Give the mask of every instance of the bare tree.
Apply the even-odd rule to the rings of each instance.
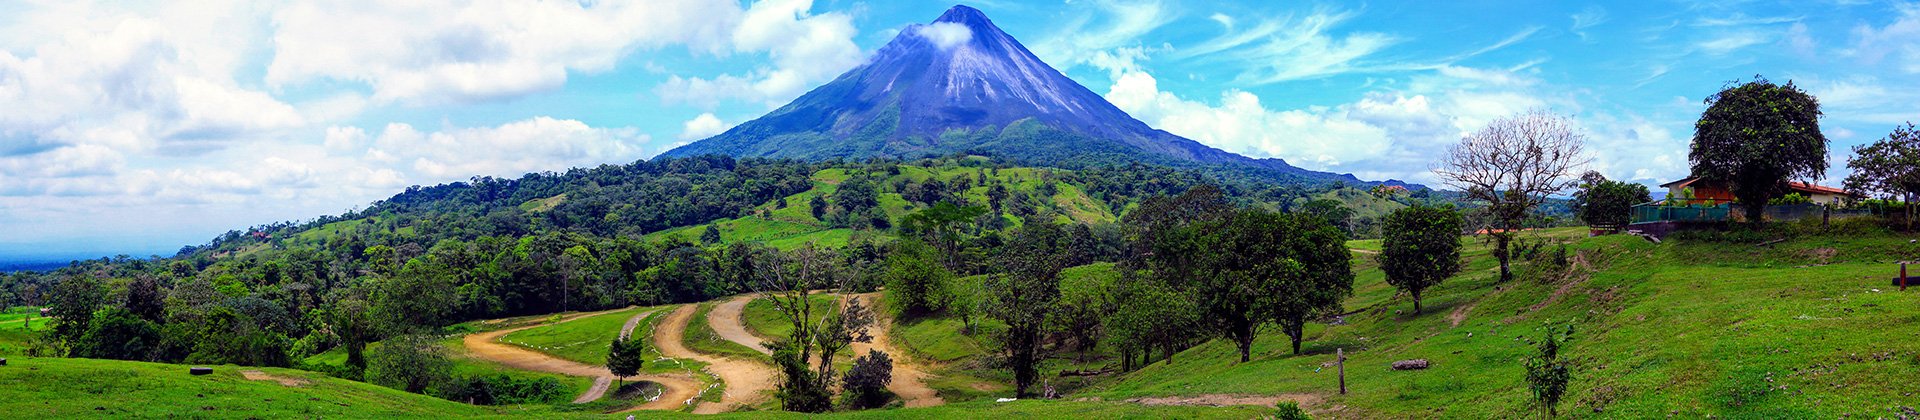
[[[1448,185],[1465,192],[1468,199],[1485,203],[1493,224],[1489,230],[1497,245],[1495,255],[1500,262],[1501,281],[1511,280],[1509,246],[1528,213],[1547,200],[1548,196],[1571,188],[1577,181],[1577,170],[1591,160],[1584,155],[1585,135],[1576,131],[1568,118],[1542,111],[1531,111],[1493,121],[1486,127],[1467,136],[1461,142],[1450,149],[1434,172]]]

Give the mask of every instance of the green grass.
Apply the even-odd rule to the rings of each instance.
[[[772,302],[762,298],[757,298],[746,305],[743,311],[742,319],[749,331],[764,338],[783,339],[791,335],[793,329],[792,324],[785,314],[781,313]],[[837,312],[836,298],[832,295],[821,294],[807,296],[815,314],[824,314]]]
[[[636,308],[517,331],[501,337],[501,342],[534,350],[568,360],[593,365],[604,364],[613,339],[617,338],[627,320],[650,308]]]
[[[1294,356],[1284,337],[1268,330],[1254,345],[1254,361],[1239,364],[1233,347],[1217,340],[1178,354],[1171,365],[1154,364],[1089,393],[1111,399],[1150,395],[1253,394],[1311,393],[1325,398],[1320,407],[1346,406],[1341,416],[1384,417],[1509,418],[1535,416],[1521,366],[1548,324],[1573,323],[1577,332],[1565,351],[1575,376],[1560,411],[1569,415],[1631,418],[1664,417],[1791,418],[1888,415],[1888,404],[1912,404],[1911,378],[1920,377],[1920,346],[1913,343],[1920,321],[1912,292],[1896,293],[1887,285],[1896,256],[1914,255],[1913,235],[1865,234],[1805,235],[1764,248],[1749,242],[1725,243],[1671,240],[1659,246],[1629,235],[1586,239],[1577,228],[1534,232],[1529,235],[1574,242],[1571,248],[1592,271],[1578,270],[1566,278],[1528,262],[1515,264],[1525,277],[1499,284],[1484,244],[1469,241],[1467,270],[1425,294],[1425,314],[1413,315],[1410,300],[1381,287],[1377,268],[1362,269],[1346,325],[1309,327],[1304,355]],[[1335,395],[1333,369],[1324,365],[1337,347],[1348,351],[1348,395]],[[1386,368],[1393,360],[1428,358],[1434,367],[1424,371],[1394,371]],[[1457,327],[1448,317],[1458,310],[1465,316]]]
[[[771,364],[771,358],[766,355],[738,343],[723,339],[716,334],[709,321],[708,316],[715,303],[700,304],[691,318],[683,336],[684,343],[688,348],[697,352],[753,360],[758,360]]]
[[[543,406],[511,406],[485,407],[463,404],[298,370],[270,368],[256,369],[275,376],[304,379],[308,384],[294,388],[270,381],[245,380],[239,371],[254,369],[219,365],[211,375],[189,376],[185,365],[86,359],[40,358],[12,358],[0,371],[0,410],[9,417],[36,418],[114,417],[312,418],[473,417],[534,416],[545,417],[584,417]]]

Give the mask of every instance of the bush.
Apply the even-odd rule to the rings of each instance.
[[[1282,401],[1276,404],[1278,409],[1274,417],[1279,420],[1311,420],[1311,418],[1296,402],[1290,401]]]
[[[856,359],[853,366],[843,378],[843,397],[849,407],[856,409],[878,408],[886,405],[894,395],[885,388],[891,381],[892,363],[888,355],[877,350],[871,350],[869,354]]]
[[[566,392],[565,386],[556,379],[550,377],[534,378],[519,378],[505,374],[493,374],[458,378],[451,381],[435,390],[434,395],[444,399],[480,405],[508,405],[541,403],[561,398]]]
[[[432,385],[444,382],[452,365],[447,359],[442,348],[430,337],[422,335],[406,335],[387,340],[380,348],[369,352],[366,378],[374,384],[415,393],[423,393]]]

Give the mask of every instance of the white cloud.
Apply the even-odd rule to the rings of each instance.
[[[678,139],[685,141],[704,139],[719,134],[732,127],[732,125],[725,123],[711,113],[703,113],[683,123],[683,130]]]
[[[1920,4],[1902,4],[1895,7],[1897,13],[1894,21],[1883,27],[1877,28],[1864,24],[1858,26],[1852,31],[1855,39],[1854,45],[1849,53],[1859,59],[1861,63],[1870,66],[1876,66],[1891,58],[1893,66],[1909,74],[1920,73]]]
[[[639,159],[642,151],[651,138],[631,128],[595,128],[575,120],[537,117],[491,127],[453,128],[435,132],[424,132],[406,124],[389,124],[366,151],[368,161],[389,163],[408,170],[410,182],[428,184],[458,180],[478,175],[514,177],[531,172],[561,170],[565,168],[627,163]]]
[[[923,37],[933,43],[942,50],[947,50],[966,43],[972,39],[972,30],[963,24],[948,22],[937,22],[929,25],[916,25],[912,29],[916,35]]]
[[[1761,34],[1753,32],[1734,32],[1721,35],[1696,43],[1695,47],[1704,52],[1714,55],[1723,55],[1751,46],[1767,42],[1768,38]]]
[[[1139,47],[1144,36],[1166,25],[1179,16],[1177,11],[1156,0],[1130,2],[1100,1],[1087,3],[1096,10],[1082,14],[1057,26],[1057,31],[1028,45],[1034,54],[1064,73],[1077,66],[1090,63],[1098,54],[1125,47]]]
[[[557,88],[566,81],[569,72],[600,72],[612,69],[618,59],[633,50],[683,44],[700,51],[724,48],[726,25],[736,21],[740,12],[736,3],[693,0],[659,0],[644,2],[541,2],[517,0],[468,1],[349,1],[296,3],[274,13],[273,58],[266,71],[266,82],[279,87],[328,80],[359,82],[370,86],[375,101],[459,102],[511,97]]]
[[[852,40],[857,34],[849,14],[835,12],[811,14],[812,0],[764,0],[755,3],[743,13],[736,25],[731,25],[731,45],[722,53],[766,53],[773,65],[761,67],[745,75],[724,74],[708,78],[674,75],[653,90],[666,102],[695,104],[707,108],[716,107],[721,99],[735,99],[775,106],[789,101],[809,89],[862,63],[866,56]]]

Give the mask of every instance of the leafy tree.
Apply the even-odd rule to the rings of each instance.
[[[79,339],[89,329],[95,312],[104,302],[105,292],[97,278],[85,275],[76,275],[63,277],[55,285],[48,315],[53,318],[51,333],[56,340],[70,343]]]
[[[941,251],[943,258],[939,261],[947,270],[957,272],[962,270],[960,258],[961,232],[978,217],[986,213],[986,209],[979,206],[961,206],[945,201],[941,201],[928,208],[909,215],[903,220],[902,226],[906,231],[918,233]]]
[[[140,275],[128,284],[124,307],[135,315],[152,322],[159,322],[163,320],[165,313],[165,303],[158,283],[152,276]]]
[[[856,409],[878,408],[884,406],[894,397],[886,388],[891,382],[892,361],[888,355],[878,350],[870,350],[868,354],[855,359],[852,366],[843,379],[842,386],[848,405]]]
[[[1563,333],[1550,328],[1538,348],[1539,353],[1526,361],[1526,377],[1529,387],[1537,403],[1547,409],[1550,416],[1557,416],[1557,404],[1565,394],[1566,388],[1571,376],[1567,365],[1561,361],[1559,355],[1562,345],[1574,333],[1570,324]]]
[[[87,331],[74,345],[72,351],[75,357],[140,361],[151,360],[151,354],[161,341],[160,333],[154,323],[124,308],[110,308],[100,312],[92,321]]]
[[[1510,244],[1530,213],[1551,196],[1573,186],[1572,171],[1590,161],[1584,154],[1585,135],[1577,132],[1568,119],[1540,111],[1535,111],[1495,120],[1484,128],[1469,135],[1450,149],[1434,172],[1449,185],[1465,192],[1468,200],[1485,203],[1491,220],[1490,233],[1496,244],[1494,255],[1500,261],[1501,282],[1512,279]]]
[[[340,341],[340,346],[345,349],[347,358],[345,366],[353,372],[363,372],[368,367],[365,355],[367,344],[375,338],[373,319],[369,313],[369,306],[364,300],[357,298],[343,298],[335,301],[326,314],[327,325]]]
[[[1704,100],[1708,108],[1697,122],[1689,156],[1693,175],[1727,184],[1745,212],[1748,221],[1757,225],[1763,222],[1764,207],[1770,199],[1788,191],[1787,182],[1794,179],[1817,179],[1823,177],[1827,168],[1828,141],[1821,132],[1818,121],[1822,114],[1816,98],[1792,84],[1778,85],[1757,76],[1753,81],[1728,87]]]
[[[1890,198],[1899,198],[1911,203],[1920,197],[1920,133],[1911,122],[1903,127],[1898,127],[1885,137],[1870,144],[1853,146],[1854,156],[1848,159],[1848,166],[1853,172],[1845,179],[1845,186],[1852,191]],[[1906,205],[1906,230],[1912,230],[1914,216],[1912,205]]]
[[[940,263],[941,259],[933,248],[918,240],[904,239],[894,244],[884,263],[886,281],[896,312],[905,315],[917,315],[930,313],[944,308],[947,295],[945,286],[955,276]]]
[[[1003,340],[1007,353],[1007,363],[1014,373],[1016,396],[1022,398],[1030,396],[1029,389],[1038,376],[1037,370],[1047,317],[1059,295],[1059,273],[1064,267],[1061,227],[1046,223],[1030,223],[1023,226],[1001,254],[1002,272],[989,275],[985,286],[993,296],[990,315],[1009,325]]]
[[[1132,362],[1133,354],[1139,354],[1143,359],[1139,366],[1145,366],[1156,348],[1160,350],[1169,365],[1174,354],[1193,337],[1200,324],[1195,303],[1184,294],[1151,278],[1129,279],[1123,276],[1123,281],[1116,285],[1115,309],[1104,323],[1109,342],[1122,352],[1122,369],[1131,371],[1135,366]]]
[[[644,340],[621,337],[611,341],[606,363],[609,369],[610,373],[624,381],[625,378],[637,375],[644,366]]]
[[[823,195],[815,195],[809,202],[810,210],[811,214],[815,219],[825,221],[829,204]]]
[[[1625,226],[1631,222],[1632,206],[1652,201],[1650,193],[1644,185],[1609,180],[1597,172],[1590,171],[1581,177],[1581,183],[1570,204],[1581,219],[1591,226]]]
[[[1418,205],[1394,211],[1385,218],[1383,249],[1377,258],[1389,284],[1409,293],[1413,300],[1416,315],[1421,313],[1421,295],[1424,290],[1440,283],[1461,270],[1459,250],[1462,218],[1454,208]]]
[[[370,354],[367,379],[375,384],[416,393],[423,393],[432,385],[443,382],[448,378],[451,367],[444,350],[432,336],[420,334],[406,334],[384,341],[382,345]]]
[[[1339,200],[1327,199],[1316,199],[1308,202],[1303,206],[1302,212],[1323,218],[1334,225],[1352,233],[1351,227],[1353,222],[1354,211]]]
[[[720,231],[716,227],[715,225],[709,224],[704,230],[700,238],[701,242],[706,245],[715,245],[720,243],[722,239]]]

